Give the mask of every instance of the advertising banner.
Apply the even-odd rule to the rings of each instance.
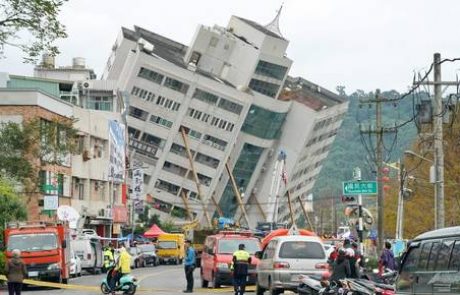
[[[132,186],[131,184],[132,192],[131,197],[133,201],[134,207],[136,213],[142,213],[143,211],[143,202],[144,198],[143,193],[143,179],[144,175],[143,170],[142,168],[135,168],[133,169],[132,182]]]
[[[112,181],[116,183],[122,183],[124,178],[125,162],[125,126],[117,121],[111,120],[109,123],[109,153],[110,157],[109,164],[109,181]]]

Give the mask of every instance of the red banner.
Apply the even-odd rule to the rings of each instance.
[[[124,223],[128,222],[128,211],[126,207],[124,206],[114,206],[113,209],[113,222],[118,223]]]
[[[126,205],[127,201],[127,185],[128,184],[124,183],[122,185],[122,196],[121,194],[122,200],[122,204]]]

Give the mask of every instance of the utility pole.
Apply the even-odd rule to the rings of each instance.
[[[407,173],[405,169],[404,164],[400,159],[399,162],[399,184],[398,203],[397,212],[396,229],[395,238],[398,240],[403,239],[403,232],[404,212],[404,197],[406,189],[406,185]]]
[[[378,238],[377,249],[379,254],[383,248],[384,240],[384,200],[382,180],[383,156],[383,135],[386,133],[396,132],[396,128],[392,127],[384,127],[382,121],[382,104],[389,102],[395,101],[398,99],[389,99],[381,97],[379,89],[376,89],[375,99],[361,100],[359,102],[364,104],[369,103],[376,103],[376,117],[375,128],[370,127],[369,129],[360,128],[360,133],[370,134],[374,134],[376,138],[375,162],[377,175],[377,224]]]
[[[443,141],[443,109],[441,71],[441,55],[438,53],[434,53],[434,103],[433,107],[434,111],[433,125],[434,141],[434,159],[436,180],[435,185],[435,229],[443,228],[445,225],[444,191],[444,164]]]
[[[458,87],[458,81],[442,81],[441,72],[441,66],[442,62],[440,53],[435,53],[433,61],[434,78],[434,82],[426,81],[420,81],[416,82],[416,85],[434,85],[434,99],[432,104],[433,108],[433,122],[434,156],[435,178],[435,229],[443,228],[445,225],[445,209],[444,186],[444,164],[443,141],[443,119],[444,109],[442,97],[442,86],[453,86]]]

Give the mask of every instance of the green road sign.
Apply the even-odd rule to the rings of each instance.
[[[377,186],[378,186],[376,181],[346,181],[342,183],[343,191],[343,195],[351,195],[368,194],[366,195],[373,194],[377,194]]]

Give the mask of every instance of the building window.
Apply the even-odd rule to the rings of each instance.
[[[276,84],[271,83],[262,81],[257,79],[251,79],[249,86],[249,88],[257,92],[274,98],[276,95],[280,86]]]
[[[183,176],[187,173],[187,169],[185,168],[170,162],[166,161],[165,162],[163,166],[163,170],[167,171],[176,175]]]
[[[286,113],[278,113],[270,111],[255,105],[252,105],[245,120],[243,125],[242,130],[247,133],[264,139],[275,139],[280,137],[281,131],[282,126],[286,117]]]
[[[204,143],[222,151],[225,150],[226,146],[227,146],[227,142],[217,138],[210,135],[205,135],[203,139],[203,143]]]
[[[178,111],[180,107],[180,103],[174,101],[170,99],[168,99],[162,96],[158,96],[158,97],[155,103],[158,105],[173,111]]]
[[[184,130],[185,133],[194,139],[200,140],[202,135],[202,133],[191,129],[185,126],[181,126],[181,129]]]
[[[160,117],[159,116],[151,115],[150,118],[150,122],[161,125],[167,128],[171,128],[173,124],[173,122]]]
[[[87,103],[87,107],[88,109],[106,111],[112,111],[113,109],[113,97],[103,96],[98,96],[92,97],[93,96],[89,97]]]
[[[215,95],[197,88],[194,93],[193,98],[200,100],[209,104],[216,104],[218,100],[218,96]]]
[[[189,85],[187,84],[172,78],[168,77],[167,76],[164,85],[164,86],[176,91],[186,94],[189,88]]]
[[[198,153],[195,159],[196,162],[203,164],[212,168],[217,168],[220,162],[219,161],[219,160],[204,154]]]
[[[130,138],[133,138],[138,139],[141,133],[141,131],[132,127],[128,127],[128,133]]]
[[[164,76],[164,75],[161,74],[151,70],[141,67],[139,72],[138,75],[140,77],[144,78],[157,84],[161,84],[163,80]]]
[[[211,47],[217,47],[219,40],[217,37],[212,36],[210,40],[209,45]]]
[[[245,143],[243,148],[232,172],[239,187],[244,190],[250,182],[252,176],[255,169],[264,150],[263,148]],[[238,207],[230,180],[229,180],[226,186],[219,203],[220,209],[221,207],[225,216],[234,216]],[[218,214],[216,212],[215,216]]]
[[[233,102],[223,98],[220,98],[218,105],[218,107],[228,111],[239,115],[241,112],[243,108],[243,106],[239,104]]]
[[[141,141],[146,142],[146,143],[162,147],[163,139],[160,138],[145,132],[145,134],[144,132],[141,138]]]
[[[146,112],[138,108],[131,106],[129,108],[129,115],[138,119],[145,121],[147,120],[149,114]]]
[[[134,86],[131,92],[131,94],[140,98],[147,101],[151,102],[154,100],[155,96],[152,92],[142,89],[138,87]]]
[[[176,185],[166,181],[159,179],[158,179],[155,185],[156,188],[163,190],[175,195],[178,193],[180,187]]]
[[[260,60],[256,68],[255,73],[264,76],[277,79],[278,80],[283,80],[286,74],[288,68],[287,67],[275,64]]]

